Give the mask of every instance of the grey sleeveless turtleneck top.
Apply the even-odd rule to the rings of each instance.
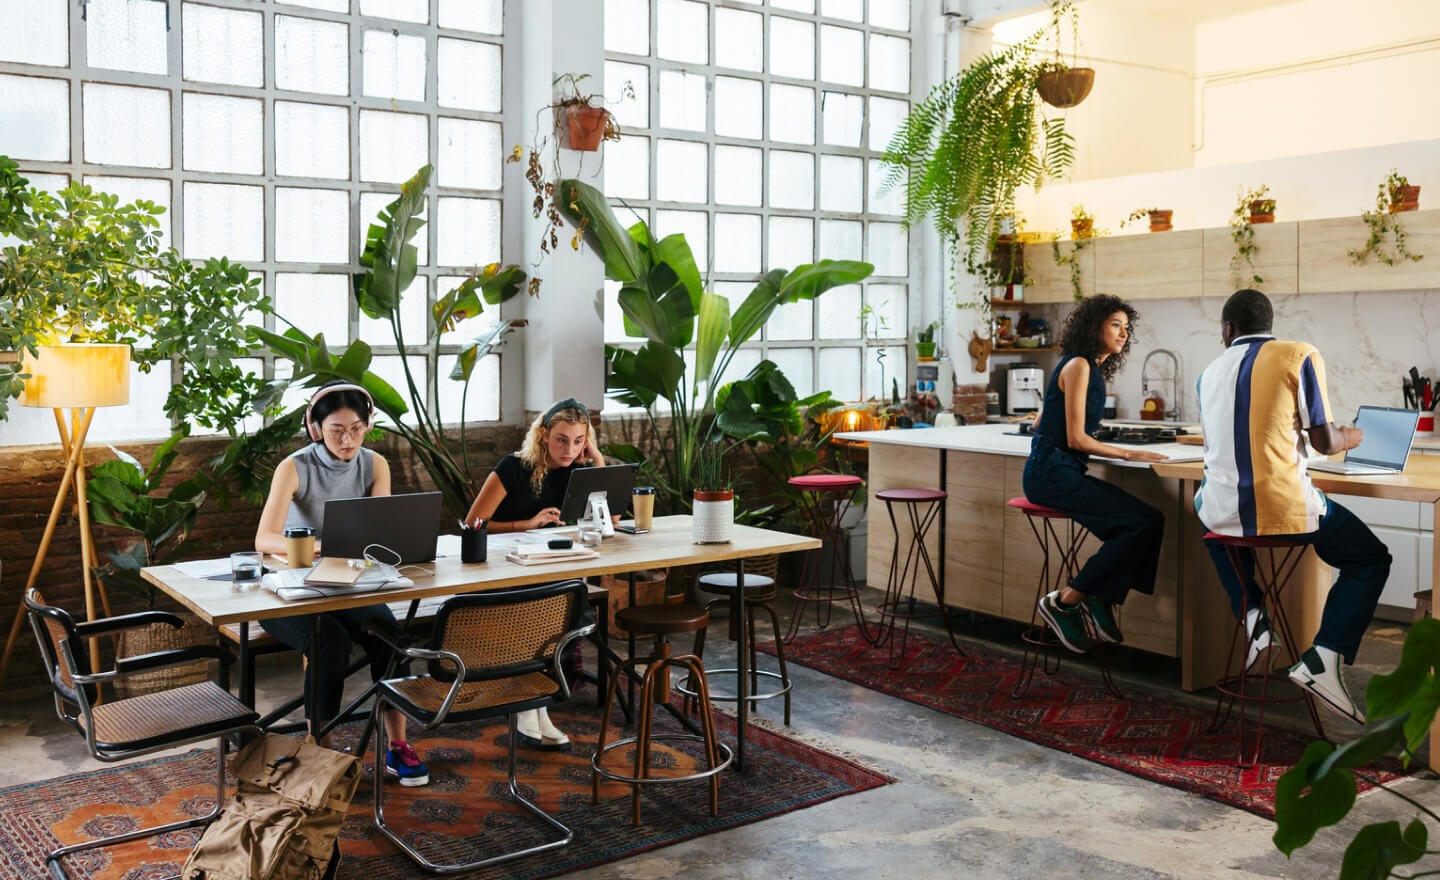
[[[285,527],[310,526],[319,534],[323,530],[324,507],[327,500],[369,496],[373,483],[374,451],[363,447],[355,458],[347,462],[339,460],[332,456],[322,443],[312,443],[289,456],[295,465],[299,483],[286,517]]]

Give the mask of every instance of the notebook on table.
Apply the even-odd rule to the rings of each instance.
[[[1410,452],[1420,412],[1413,409],[1370,406],[1360,406],[1355,423],[1364,435],[1360,445],[1347,451],[1344,461],[1313,461],[1308,464],[1309,470],[1343,474],[1376,475],[1399,473],[1403,471]]]

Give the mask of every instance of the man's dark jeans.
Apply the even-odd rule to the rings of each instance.
[[[1269,536],[1308,543],[1321,560],[1339,571],[1339,577],[1329,591],[1318,632],[1312,644],[1331,649],[1343,655],[1347,663],[1353,663],[1363,635],[1372,617],[1388,576],[1392,558],[1387,548],[1361,520],[1341,505],[1327,498],[1327,508],[1315,533]],[[1237,558],[1243,578],[1243,587],[1223,545],[1206,540],[1207,548],[1216,567],[1220,580],[1230,597],[1233,614],[1240,617],[1243,598],[1245,608],[1263,607],[1262,595],[1254,580],[1254,550],[1237,547]]]

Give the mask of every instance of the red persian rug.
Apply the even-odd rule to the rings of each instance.
[[[651,786],[642,793],[642,827],[631,826],[629,787],[608,783],[601,787],[601,803],[592,806],[589,762],[599,730],[599,712],[584,698],[550,713],[573,740],[570,752],[521,751],[518,776],[526,793],[576,832],[570,846],[457,877],[494,879],[549,877],[591,867],[717,831],[751,823],[896,781],[847,759],[752,725],[747,739],[747,772],[721,774],[719,817],[710,817],[707,782]],[[206,812],[213,802],[213,751],[208,750],[0,789],[0,878],[45,878],[44,857],[59,839],[67,843]],[[532,818],[505,801],[505,724],[501,722],[449,725],[432,734],[416,734],[414,743],[431,770],[431,784],[414,788],[386,785],[386,821],[406,833],[432,860],[460,862],[523,846],[540,832]],[[65,861],[74,880],[145,880],[176,875],[199,834],[182,831],[169,836],[72,856]],[[371,826],[372,785],[368,771],[342,830],[340,877],[368,880],[410,880],[424,873]],[[694,764],[695,754],[655,744],[677,771]],[[661,711],[656,714],[657,732],[676,732],[680,726]],[[360,731],[356,724],[340,731],[340,745],[352,746]],[[716,713],[722,735],[734,732],[733,718]]]
[[[887,650],[871,648],[853,625],[799,636],[786,646],[786,659],[847,681],[1117,769],[1273,819],[1275,783],[1300,757],[1313,737],[1267,724],[1261,760],[1253,767],[1236,767],[1236,720],[1215,733],[1209,732],[1214,705],[1195,706],[1145,693],[1119,701],[1081,671],[1087,661],[1063,661],[1059,675],[1049,677],[1038,671],[1023,697],[1010,697],[1021,670],[1021,658],[1000,653],[970,640],[963,644],[967,656],[959,657],[947,639],[912,630],[901,670],[890,670]],[[1387,759],[1370,768],[1366,775],[1382,783],[1406,775],[1397,760]],[[774,654],[773,642],[759,644],[759,649]],[[1372,787],[1361,781],[1361,791]]]

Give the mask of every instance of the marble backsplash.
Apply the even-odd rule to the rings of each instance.
[[[1360,404],[1403,406],[1401,379],[1413,365],[1424,375],[1440,382],[1440,290],[1273,296],[1276,337],[1310,342],[1318,348],[1326,363],[1330,402],[1337,421],[1349,424]],[[1179,361],[1182,387],[1180,419],[1195,420],[1198,412],[1194,387],[1199,373],[1221,352],[1220,315],[1224,297],[1135,301],[1140,316],[1129,360],[1111,383],[1120,418],[1137,418],[1143,401],[1142,370],[1147,354],[1159,348],[1175,353]],[[1170,359],[1156,355],[1145,369],[1151,390],[1164,398],[1167,410],[1173,406]],[[1038,359],[1049,373],[1058,356]],[[1062,306],[1054,314],[1060,323],[1070,311]],[[1036,315],[1047,315],[1046,307],[1036,307]]]

